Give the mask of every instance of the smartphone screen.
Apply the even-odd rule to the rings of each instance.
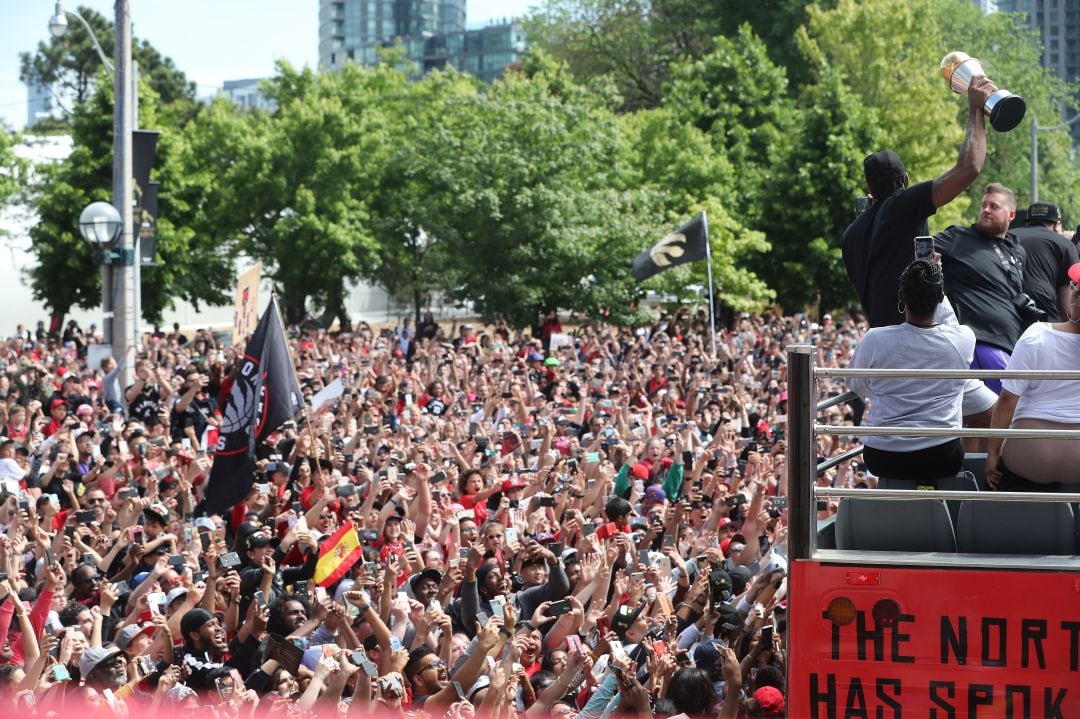
[[[914,238],[915,259],[932,259],[934,252],[934,241],[932,236],[918,236]]]

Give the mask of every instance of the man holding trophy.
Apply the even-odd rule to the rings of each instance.
[[[1006,95],[1022,102],[1020,98],[999,90],[982,72],[979,62],[961,53],[951,53],[943,60],[941,72],[954,91],[961,91],[961,81],[965,82],[969,108],[965,134],[955,165],[935,180],[909,186],[909,178],[901,158],[890,149],[868,155],[863,162],[870,203],[847,228],[842,237],[842,253],[849,278],[872,327],[895,325],[905,322],[898,303],[898,277],[915,256],[914,238],[929,235],[927,219],[969,187],[979,176],[986,157],[985,116],[992,111],[988,104]],[[988,427],[996,396],[977,380],[965,384],[963,413],[968,426]]]

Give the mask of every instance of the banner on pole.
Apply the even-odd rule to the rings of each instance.
[[[238,276],[234,313],[234,323],[232,343],[235,346],[242,345],[246,337],[253,332],[258,322],[258,302],[259,286],[261,282],[262,263],[259,262]]]
[[[708,258],[709,252],[707,228],[704,211],[698,216],[681,226],[674,232],[661,239],[634,259],[632,265],[633,274],[636,281],[641,282],[669,268]]]

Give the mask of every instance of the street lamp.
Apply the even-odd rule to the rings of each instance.
[[[1045,127],[1040,127],[1036,118],[1033,114],[1031,123],[1030,160],[1030,183],[1031,203],[1038,202],[1038,143],[1037,136],[1039,131],[1052,131],[1068,127],[1072,125],[1078,120],[1080,120],[1080,112],[1068,121]]]
[[[105,237],[116,243],[115,263],[102,263],[102,288],[103,330],[105,342],[112,345],[112,353],[122,368],[120,379],[123,388],[131,384],[134,358],[127,355],[134,350],[137,339],[135,309],[137,302],[134,264],[136,260],[133,226],[132,130],[134,126],[134,90],[132,83],[131,17],[128,0],[115,0],[114,62],[110,63],[91,27],[79,14],[65,11],[60,1],[56,2],[54,14],[49,22],[50,33],[56,38],[62,37],[67,29],[69,15],[80,21],[87,31],[98,53],[114,80],[113,201],[111,207],[106,203],[94,203],[85,209],[80,217],[80,230],[86,239],[100,246]]]
[[[99,201],[90,204],[81,212],[79,221],[80,231],[84,239],[100,250],[112,244],[119,236],[123,228],[123,219],[114,206],[109,203]]]
[[[100,58],[107,69],[111,77],[114,75],[114,67],[108,59],[88,22],[77,12],[63,10],[61,2],[56,2],[54,15],[49,19],[49,29],[54,38],[63,37],[66,33],[69,25],[67,15],[74,17],[83,25],[91,39]]]

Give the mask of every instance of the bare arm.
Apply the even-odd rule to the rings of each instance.
[[[1003,389],[994,408],[991,424],[992,429],[1005,429],[1010,427],[1012,422],[1019,396]],[[985,465],[987,481],[990,487],[996,489],[1002,478],[1002,473],[1000,467],[1000,453],[1004,440],[1000,438],[990,438],[988,445],[988,452]]]
[[[980,76],[973,79],[968,89],[969,107],[969,116],[964,140],[960,147],[956,164],[935,180],[932,189],[932,201],[935,209],[946,205],[971,185],[979,175],[984,164],[986,153],[986,138],[983,106],[990,95],[998,90],[986,76]]]

